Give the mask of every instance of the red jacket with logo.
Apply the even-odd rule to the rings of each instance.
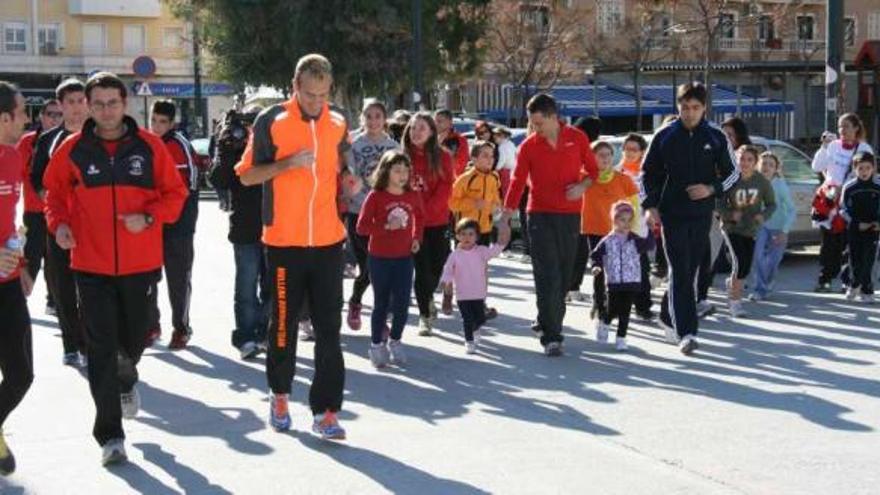
[[[71,268],[78,271],[115,276],[142,273],[160,268],[163,263],[162,225],[176,221],[188,192],[162,139],[139,127],[133,119],[126,117],[127,133],[119,141],[107,142],[96,137],[94,121],[90,119],[84,124],[83,131],[69,136],[52,156],[43,179],[47,192],[46,218],[49,230],[54,234],[60,224],[66,224],[71,228],[76,245],[71,251]],[[124,214],[146,213],[154,217],[154,224],[137,234],[128,231],[119,217]]]
[[[453,171],[452,157],[448,152],[440,151],[440,168],[439,173],[435,173],[431,170],[427,156],[423,150],[414,147],[406,153],[411,158],[410,187],[419,194],[424,208],[424,227],[434,227],[448,225],[450,215],[449,202],[454,178]]]

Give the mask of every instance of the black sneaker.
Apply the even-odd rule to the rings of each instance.
[[[699,345],[695,337],[690,335],[686,335],[681,341],[680,345],[680,349],[681,353],[687,356],[691,356],[699,347]]]
[[[830,283],[828,282],[820,282],[815,286],[814,291],[816,293],[828,293],[832,292],[832,288]]]
[[[655,318],[655,313],[649,309],[650,310],[642,311],[636,311],[636,315],[642,320],[646,322],[652,322]]]
[[[559,357],[563,355],[562,348],[562,344],[559,342],[550,342],[545,346],[545,355],[549,357]]]

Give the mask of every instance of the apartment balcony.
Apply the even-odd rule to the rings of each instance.
[[[87,74],[96,70],[104,70],[116,73],[120,75],[129,75],[133,73],[132,64],[137,55],[129,54],[107,50],[91,50],[87,52],[69,53],[64,50],[59,50],[56,55],[14,54],[5,53],[0,55],[0,67],[3,67],[3,72],[12,73],[59,74]],[[192,77],[193,73],[192,59],[186,56],[174,57],[168,55],[168,50],[163,50],[156,49],[145,53],[163,53],[163,56],[152,55],[157,65],[157,76],[165,76]]]
[[[128,17],[153,18],[159,18],[161,14],[161,5],[160,0],[68,0],[68,13],[72,15],[99,16]]]
[[[825,40],[788,40],[788,48],[791,54],[804,54],[808,55],[814,53],[825,50],[826,44]]]

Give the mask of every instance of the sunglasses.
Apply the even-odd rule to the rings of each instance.
[[[60,118],[63,116],[62,112],[46,112],[46,115],[51,118]]]

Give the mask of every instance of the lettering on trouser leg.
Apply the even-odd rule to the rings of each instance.
[[[287,340],[287,303],[286,280],[286,269],[279,266],[276,270],[276,299],[275,303],[277,307],[277,320],[276,344],[278,348],[285,348]]]

